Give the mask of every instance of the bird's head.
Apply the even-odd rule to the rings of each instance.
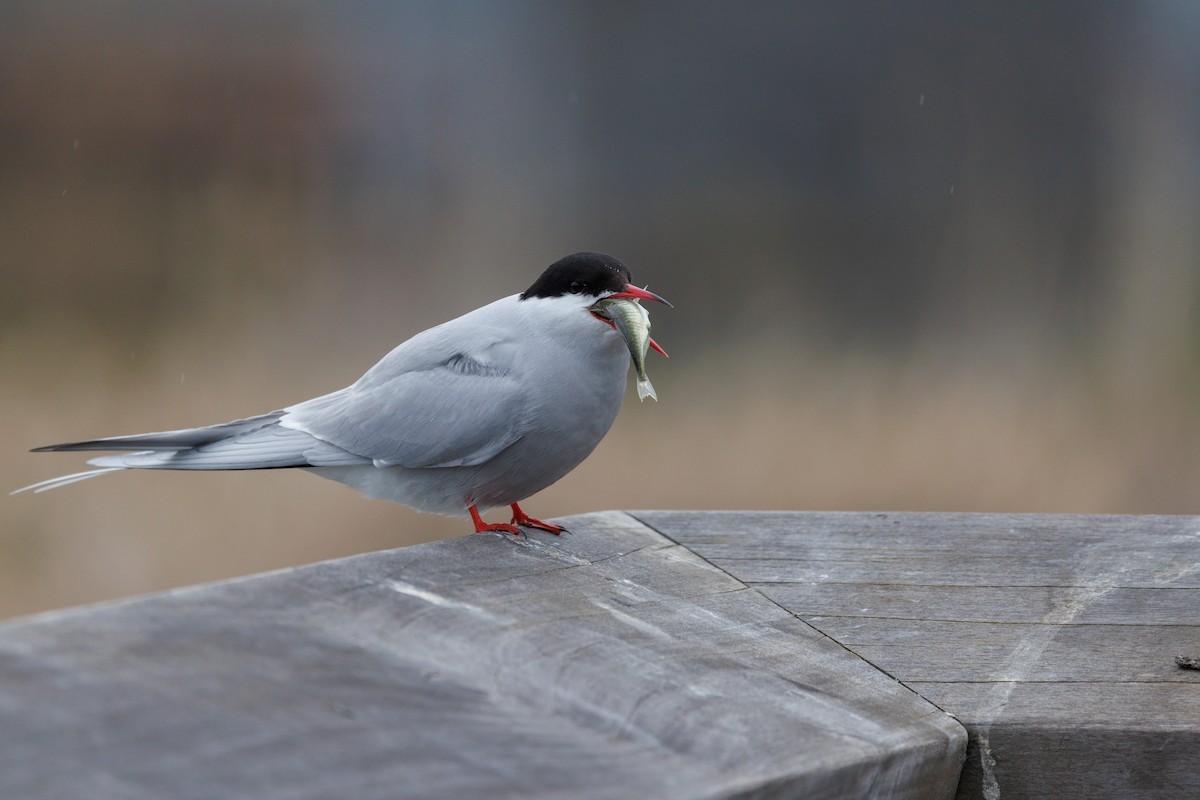
[[[603,323],[615,328],[614,324],[595,304],[601,300],[623,299],[632,301],[647,300],[671,307],[670,303],[659,295],[631,284],[631,271],[619,260],[606,254],[591,252],[579,252],[560,259],[548,267],[530,287],[520,295],[521,300],[536,298],[566,298],[577,299],[581,308]],[[666,352],[651,338],[649,346],[665,356]]]

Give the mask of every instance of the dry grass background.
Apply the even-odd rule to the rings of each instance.
[[[584,465],[526,505],[540,517],[614,508],[698,508],[1183,513],[1200,512],[1200,218],[1200,67],[1190,34],[1200,16],[1182,6],[1161,18],[1135,4],[1114,4],[1103,14],[1000,14],[985,4],[908,4],[901,25],[865,11],[761,8],[753,15],[704,4],[657,13],[602,4],[411,6],[373,18],[301,3],[175,7],[161,13],[8,3],[0,14],[0,483],[11,489],[82,468],[78,454],[30,455],[27,448],[57,441],[212,423],[265,411],[344,386],[410,334],[524,286],[554,257],[585,247],[612,251],[677,308],[652,310],[656,337],[673,356],[650,364],[660,403],[627,402],[613,431]],[[299,472],[124,473],[42,494],[0,498],[0,617],[28,613],[467,533],[467,521],[418,514]]]

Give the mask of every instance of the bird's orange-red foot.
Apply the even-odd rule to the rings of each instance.
[[[471,517],[474,524],[476,533],[489,532],[501,532],[519,536],[522,532],[513,524],[498,523],[492,524],[488,524],[483,521],[474,503],[468,509]]]
[[[565,529],[561,526],[530,517],[515,503],[510,505],[514,513],[510,524],[541,529],[556,535],[560,535]]]

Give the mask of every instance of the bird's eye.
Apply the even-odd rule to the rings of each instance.
[[[576,281],[571,281],[570,287],[573,292],[582,289],[586,289],[587,284]]]

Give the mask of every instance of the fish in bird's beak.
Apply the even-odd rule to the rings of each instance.
[[[592,307],[593,312],[599,304],[605,300],[627,299],[635,301],[645,299],[665,305],[669,308],[673,308],[672,304],[664,298],[650,291],[628,284],[623,291],[614,293],[604,298]],[[649,346],[664,356],[669,357],[665,350],[651,338],[648,338]],[[602,314],[597,313],[598,317],[612,324],[612,320]],[[650,326],[647,320],[647,331]]]
[[[589,308],[594,315],[613,326],[622,336],[629,350],[638,376],[637,389],[640,401],[648,396],[657,400],[655,391],[647,376],[645,362],[646,351],[651,347],[666,357],[666,353],[650,336],[650,324],[648,312],[639,304],[638,300],[647,299],[670,306],[666,300],[646,290],[627,285],[626,290],[604,297]]]

